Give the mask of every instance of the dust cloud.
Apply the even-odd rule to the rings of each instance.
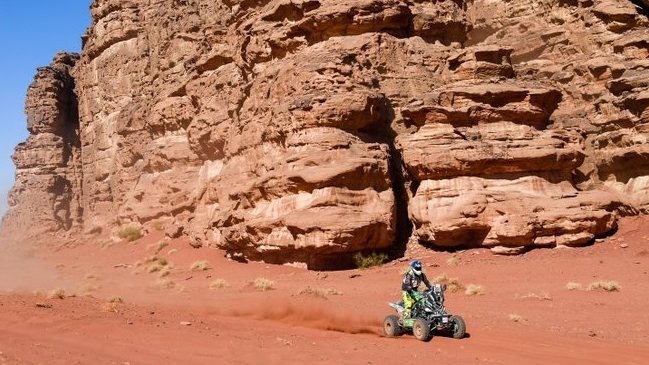
[[[289,303],[280,300],[266,301],[262,303],[239,305],[235,308],[224,308],[211,312],[210,314],[233,317],[240,317],[257,320],[278,322],[284,324],[301,327],[352,334],[370,334],[381,335],[381,322],[375,318],[364,318],[362,311],[354,312],[344,312],[336,309],[334,304],[314,302]]]
[[[49,291],[55,288],[60,288],[65,289],[66,283],[57,273],[54,267],[50,264],[40,259],[35,256],[35,249],[26,244],[22,245],[16,244],[4,238],[0,239],[0,293],[15,292],[24,292]]]

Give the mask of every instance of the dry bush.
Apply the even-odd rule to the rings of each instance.
[[[452,256],[446,260],[447,265],[452,266],[456,266],[458,265],[460,261],[458,257]]]
[[[193,271],[202,271],[210,269],[209,262],[205,260],[200,260],[202,261],[197,261],[193,262],[190,266],[190,270]]]
[[[588,285],[587,290],[589,291],[598,290],[602,290],[610,292],[617,291],[621,290],[619,284],[615,281],[607,281],[599,280],[601,281],[594,282]]]
[[[98,243],[98,245],[101,249],[105,249],[112,246],[113,245],[117,243],[111,240],[103,240]]]
[[[434,284],[446,284],[448,291],[453,293],[464,289],[464,285],[460,283],[459,278],[454,278],[448,277],[447,273],[443,273],[433,278],[431,282]]]
[[[158,277],[161,278],[168,276],[171,272],[171,268],[169,267],[165,267],[159,272]]]
[[[468,285],[467,286],[465,292],[466,295],[471,295],[469,296],[476,295],[483,295],[484,293],[484,287],[480,285],[470,284]]]
[[[118,296],[113,296],[115,297],[108,298],[107,302],[103,304],[102,309],[103,311],[117,313],[119,312],[119,305],[123,302],[122,298]]]
[[[108,298],[108,302],[111,303],[123,303],[123,299],[121,297],[117,296],[113,296],[113,297]]]
[[[519,297],[517,298],[524,299],[532,298],[535,299],[551,301],[552,299],[548,293],[541,293],[537,294],[533,293],[529,293]]]
[[[209,288],[213,290],[227,287],[228,285],[227,281],[223,279],[216,279],[209,284]]]
[[[519,322],[523,319],[522,318],[520,315],[511,313],[513,314],[509,314],[509,319],[514,322]]]
[[[154,287],[161,289],[170,289],[175,287],[176,285],[174,281],[170,279],[166,278],[167,279],[160,278],[153,283]]]
[[[381,265],[388,259],[388,255],[384,253],[380,253],[374,252],[368,255],[364,255],[358,251],[354,256],[355,265],[359,269],[366,269],[372,267]]]
[[[118,313],[119,311],[119,307],[118,303],[107,302],[103,304],[102,309],[103,311],[107,312]]]
[[[299,295],[312,295],[318,297],[325,297],[331,295],[343,295],[341,294],[343,293],[336,289],[325,289],[306,287],[307,288],[300,289],[298,292]]]
[[[65,290],[62,288],[55,288],[49,292],[47,297],[50,299],[64,299],[66,295],[65,294]]]
[[[123,240],[127,240],[127,241],[131,242],[135,241],[143,236],[143,235],[140,229],[135,227],[126,227],[117,232],[118,237]]]
[[[253,285],[257,290],[264,291],[270,290],[274,289],[274,282],[271,280],[259,277],[261,278],[254,279],[253,284]]]
[[[581,290],[582,288],[582,284],[574,282],[568,282],[566,285],[566,287],[567,289],[572,291],[573,290]]]
[[[157,254],[169,244],[167,240],[161,240],[154,244],[152,244],[147,248],[154,248],[155,255],[156,254]]]

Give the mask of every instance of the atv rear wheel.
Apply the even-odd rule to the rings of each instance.
[[[450,317],[451,329],[451,331],[453,338],[460,339],[464,337],[466,333],[466,325],[462,317],[455,315]]]
[[[412,329],[413,334],[418,340],[423,341],[428,341],[432,338],[430,327],[427,321],[421,318],[415,319]]]
[[[388,337],[395,337],[401,335],[402,331],[401,325],[399,324],[399,320],[398,316],[394,315],[388,315],[384,320],[383,328],[384,334]]]

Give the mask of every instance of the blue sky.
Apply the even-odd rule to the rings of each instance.
[[[7,208],[6,196],[14,181],[15,167],[11,158],[14,147],[28,137],[24,112],[24,103],[27,88],[32,81],[38,67],[49,65],[57,51],[81,52],[81,37],[90,23],[89,7],[93,0],[66,0],[62,1],[46,0],[2,0],[0,4],[0,44],[4,51],[0,59],[0,69],[2,73],[0,87],[0,170],[0,215],[3,215]]]

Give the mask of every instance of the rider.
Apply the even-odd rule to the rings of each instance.
[[[422,271],[422,264],[419,260],[415,260],[410,263],[411,268],[405,275],[402,281],[402,296],[405,304],[404,317],[406,319],[410,317],[411,313],[411,309],[414,303],[422,299],[418,289],[422,281],[429,290],[432,286],[426,276]]]

